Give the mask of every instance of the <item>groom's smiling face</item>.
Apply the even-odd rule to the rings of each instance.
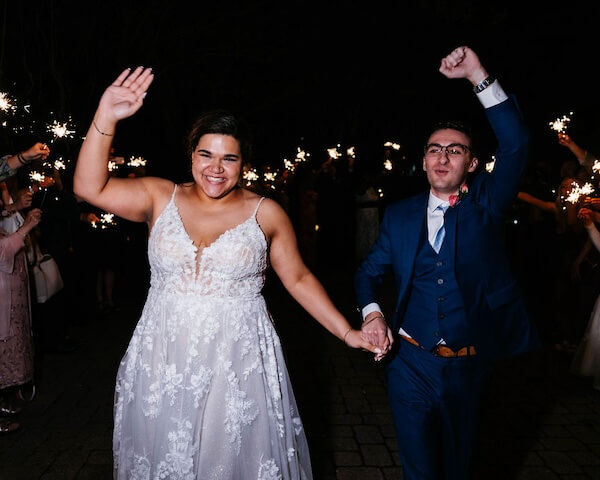
[[[449,195],[456,194],[460,185],[465,182],[467,175],[475,170],[478,160],[472,154],[469,147],[470,141],[467,135],[462,132],[451,129],[436,130],[429,138],[423,159],[423,168],[426,173],[433,194],[442,199],[447,200]]]

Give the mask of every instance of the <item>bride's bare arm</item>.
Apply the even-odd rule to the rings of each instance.
[[[354,348],[360,348],[375,353],[378,360],[382,357],[381,350],[364,339],[361,334],[360,330],[353,329],[347,320],[334,305],[323,286],[304,263],[299,252],[293,227],[286,213],[275,201],[266,199],[261,206],[258,216],[259,223],[270,240],[270,263],[286,289],[295,300],[314,318],[330,332],[348,345]]]
[[[108,170],[108,162],[110,150],[118,121],[133,115],[142,105],[147,90],[153,79],[151,69],[140,67],[132,71],[128,69],[122,72],[119,76],[104,92],[80,150],[74,175],[74,193],[85,201],[132,221],[147,221],[151,216],[153,199],[149,187],[159,179],[140,178],[136,179],[123,179],[111,177]]]

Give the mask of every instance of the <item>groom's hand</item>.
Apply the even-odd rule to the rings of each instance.
[[[381,360],[390,350],[393,343],[393,336],[391,330],[387,324],[383,315],[381,312],[371,312],[366,317],[361,328],[361,334],[364,339],[370,343],[376,346],[381,350],[380,354],[376,355],[375,360]]]

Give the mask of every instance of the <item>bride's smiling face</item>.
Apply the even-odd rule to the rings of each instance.
[[[242,158],[239,142],[233,136],[218,134],[205,134],[200,139],[192,155],[192,174],[196,183],[209,198],[222,198],[237,186],[242,170]]]

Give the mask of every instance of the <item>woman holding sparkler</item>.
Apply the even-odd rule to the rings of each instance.
[[[188,150],[194,182],[177,185],[168,180],[154,177],[118,178],[108,176],[107,158],[118,121],[133,115],[140,107],[154,76],[150,69],[125,70],[103,94],[80,152],[74,176],[74,192],[86,201],[123,218],[148,224],[151,285],[142,315],[117,374],[113,445],[115,478],[246,479],[312,479],[312,473],[307,442],[288,375],[282,348],[261,292],[266,268],[271,265],[290,294],[321,324],[349,346],[373,352],[378,360],[387,352],[387,345],[380,350],[364,340],[333,305],[323,287],[301,260],[291,222],[279,204],[240,187],[243,160],[248,160],[250,149],[244,124],[229,113],[217,111],[201,115],[190,132]]]
[[[34,161],[42,161],[46,159],[50,153],[50,150],[46,144],[38,142],[26,150],[13,155],[6,155],[0,158],[0,182],[15,174],[18,168],[29,164]]]
[[[12,403],[16,398],[16,388],[32,381],[34,373],[34,347],[31,326],[31,307],[27,256],[25,250],[25,241],[30,232],[41,221],[41,209],[31,209],[25,216],[21,225],[12,233],[0,228],[0,387],[0,415],[10,416],[20,412],[21,407]],[[0,417],[0,434],[9,433],[18,429],[20,424],[8,418]]]
[[[586,328],[583,336],[577,347],[571,366],[571,372],[577,375],[593,378],[592,387],[597,390],[600,390],[600,295],[596,300]],[[581,208],[578,214],[595,249],[600,252],[600,233],[595,223],[600,219],[600,215],[587,208]]]

